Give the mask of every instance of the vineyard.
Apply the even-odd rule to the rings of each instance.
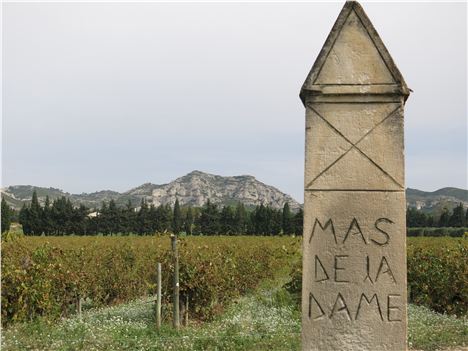
[[[163,274],[162,287],[163,299],[170,300],[173,269],[169,236],[136,237],[39,237],[15,238],[2,243],[2,321],[4,325],[14,322],[31,320],[41,316],[53,319],[75,313],[78,299],[93,307],[116,304],[155,293],[156,287],[156,263],[161,261]],[[201,320],[209,319],[218,313],[233,299],[255,288],[263,279],[274,276],[279,270],[287,269],[291,263],[299,260],[300,240],[289,237],[190,237],[179,241],[180,269],[180,290],[182,302],[188,298],[191,316]]]
[[[18,237],[5,240],[2,244],[2,324],[7,325],[15,322],[32,320],[41,316],[51,320],[75,313],[78,299],[90,308],[115,304],[154,294],[156,287],[156,263],[161,261],[163,269],[162,289],[164,302],[170,303],[173,266],[169,236],[131,237],[70,237]],[[256,288],[261,281],[274,276],[279,272],[291,272],[290,289],[299,291],[301,284],[300,253],[301,239],[290,237],[226,237],[194,237],[179,238],[181,299],[189,301],[191,317],[200,320],[208,320],[222,311],[235,298]],[[440,312],[462,314],[467,310],[468,243],[467,239],[443,238],[408,238],[408,283],[411,300]]]

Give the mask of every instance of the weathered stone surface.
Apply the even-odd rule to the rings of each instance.
[[[302,321],[302,350],[406,350],[406,226],[405,219],[403,109],[409,91],[402,77],[374,28],[358,3],[347,1],[301,90],[301,98],[306,108],[305,199],[304,210]]]
[[[406,343],[406,280],[405,257],[405,217],[400,205],[404,203],[404,192],[326,192],[306,192],[305,209],[303,288],[303,350],[404,350]]]

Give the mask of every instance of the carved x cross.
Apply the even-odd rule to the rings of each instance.
[[[315,109],[313,108],[311,104],[308,104],[308,107],[328,125],[332,130],[343,138],[347,142],[352,145],[351,147],[324,169],[311,181],[307,184],[306,189],[310,187],[316,180],[334,165],[347,154],[352,150],[355,149],[372,163],[376,167],[381,171],[388,177],[397,185],[401,188],[405,188],[397,180],[386,171],[376,162],[363,151],[358,147],[358,144],[375,130],[379,125],[383,124],[386,120],[390,118],[396,113],[401,110],[401,106],[399,106],[389,113],[386,117],[376,124],[356,142],[354,143],[351,141],[332,124]]]

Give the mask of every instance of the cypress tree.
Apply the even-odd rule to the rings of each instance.
[[[159,232],[159,217],[157,208],[153,205],[155,204],[151,204],[149,208],[148,214],[149,222],[150,233],[155,233]]]
[[[22,226],[23,232],[25,235],[29,235],[32,234],[31,231],[29,213],[30,213],[29,208],[26,204],[23,204],[23,205],[19,213],[19,222]]]
[[[236,230],[235,227],[235,214],[231,206],[223,206],[222,210],[220,214],[220,232],[221,234],[230,235],[234,234]]]
[[[75,233],[74,221],[74,217],[75,215],[73,206],[69,198],[67,198],[65,202],[65,223],[66,223],[64,228],[63,235],[68,235],[72,233]]]
[[[211,203],[209,199],[208,200],[201,210],[200,216],[198,219],[199,230],[201,234],[210,235],[214,235],[219,233],[219,213],[218,209],[216,205]]]
[[[253,235],[257,234],[256,233],[256,226],[255,213],[257,209],[257,206],[253,211],[247,212],[246,221],[246,234]]]
[[[235,228],[234,229],[236,234],[242,235],[246,233],[247,215],[244,205],[240,202],[238,202],[236,207],[234,221]]]
[[[138,211],[139,232],[141,234],[149,234],[151,231],[151,222],[149,214],[150,214],[150,209],[148,206],[148,204],[145,199],[141,199],[141,205],[139,213]]]
[[[116,234],[120,232],[121,232],[120,214],[115,202],[113,198],[109,201],[108,210],[108,214],[107,212],[108,218],[109,230],[110,234]]]
[[[290,234],[293,232],[292,223],[292,216],[288,202],[285,202],[282,213],[282,228],[283,234]]]
[[[82,204],[77,208],[72,208],[72,212],[73,214],[71,222],[71,228],[72,228],[71,232],[67,233],[68,234],[73,233],[79,235],[86,235],[87,233],[87,221],[88,209]]]
[[[462,203],[458,203],[460,204],[458,206],[454,208],[452,215],[450,217],[449,221],[449,225],[452,227],[464,227],[465,223],[465,218],[464,208]]]
[[[162,204],[156,208],[155,215],[155,222],[156,232],[160,233],[164,232],[164,226],[162,222],[162,220],[164,216],[164,208]]]
[[[31,234],[36,235],[40,235],[42,231],[42,209],[39,203],[36,191],[34,189],[32,197],[31,204],[31,205],[29,209],[29,222]]]
[[[149,208],[145,199],[144,198],[141,200],[141,204],[140,209],[137,216],[137,232],[140,234],[149,234],[151,230],[151,227],[149,215]]]
[[[103,201],[97,218],[98,220],[98,233],[101,233],[105,235],[109,234],[110,230],[108,220],[108,209],[107,202]]]
[[[415,212],[414,208],[410,207],[407,207],[406,212],[406,226],[409,227],[415,227],[415,216],[414,212]]]
[[[164,231],[167,232],[172,230],[173,212],[173,210],[169,204],[167,204],[163,206],[163,213],[162,220]]]
[[[294,221],[293,227],[295,236],[296,235],[303,235],[303,218],[304,214],[302,209],[298,209],[300,210],[294,215],[293,223]]]
[[[172,227],[173,231],[175,234],[179,234],[182,229],[182,216],[180,207],[178,199],[176,199],[174,206],[172,220]]]
[[[434,225],[434,219],[433,215],[428,215],[427,218],[426,225],[429,227],[433,227]]]
[[[258,204],[255,209],[251,214],[251,221],[253,232],[252,234],[257,235],[261,235],[270,234],[270,228],[269,226],[270,216],[266,207],[262,203],[259,207]]]
[[[3,233],[9,231],[11,223],[11,210],[10,208],[3,197],[2,196],[1,203],[1,232]]]
[[[282,230],[283,215],[281,210],[271,209],[271,214],[272,218],[271,225],[270,231],[271,229],[271,235],[275,235],[275,236],[280,234]]]
[[[444,208],[442,213],[439,219],[438,227],[448,227],[450,218],[450,216],[449,212],[447,208]]]
[[[135,223],[135,212],[130,199],[127,202],[126,206],[123,211],[123,221],[124,225],[123,227],[123,231],[125,234],[129,234],[134,231]]]
[[[187,209],[186,217],[185,220],[184,225],[186,234],[188,235],[192,235],[192,229],[194,221],[192,209],[190,206]]]
[[[51,206],[49,197],[47,194],[44,206],[42,210],[42,226],[43,232],[47,235],[48,235],[52,234],[53,230],[52,225],[51,210]]]

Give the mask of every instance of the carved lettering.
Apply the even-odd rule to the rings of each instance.
[[[337,240],[335,230],[332,219],[330,219],[326,222],[324,226],[320,223],[320,221],[316,218],[314,223],[310,237],[309,242],[310,243],[314,235],[316,229],[317,223],[321,230],[323,231],[327,230],[328,227],[331,227],[331,229],[334,239],[334,240],[337,245]]]
[[[375,292],[370,298],[365,293],[361,293],[359,300],[357,302],[357,308],[354,316],[354,320],[362,319],[365,313],[369,314],[374,310],[382,321],[395,322],[400,322],[402,311],[400,307],[401,304],[394,300],[401,298],[401,295],[397,294],[391,294],[387,295],[387,317],[385,320],[382,308],[381,301]],[[327,318],[332,319],[341,313],[346,315],[348,320],[352,321],[353,319],[347,303],[341,293],[338,293],[330,312]],[[318,320],[328,315],[327,314],[317,298],[311,293],[309,293],[308,304],[308,317],[312,320]],[[328,311],[330,306],[326,306]]]
[[[397,306],[390,304],[392,303],[391,299],[394,298],[399,298],[402,296],[398,294],[389,294],[387,298],[387,318],[389,322],[397,322],[401,321],[401,316],[400,318],[396,317],[392,317],[392,311],[396,311],[394,310],[401,312],[400,308]]]
[[[381,222],[382,223],[394,224],[394,222],[387,218],[379,218],[375,223],[375,227],[379,232],[383,234],[384,238],[385,238],[384,241],[378,241],[371,238],[370,239],[372,242],[380,246],[383,246],[388,244],[390,239],[389,234],[383,230],[378,226]]]
[[[338,271],[344,271],[345,269],[345,268],[341,266],[340,268],[339,264],[339,260],[342,259],[344,259],[350,257],[347,255],[336,255],[334,259],[334,281],[337,282],[342,282],[346,283],[350,281],[346,280],[343,280],[338,278]]]
[[[370,278],[370,260],[369,256],[366,256],[366,276],[364,280],[365,283],[368,279],[373,285],[374,281],[373,283],[371,276]]]
[[[338,313],[345,311],[347,316],[349,320],[352,320],[350,312],[347,306],[346,302],[341,294],[342,293],[338,293],[337,298],[332,309],[331,313],[329,318],[332,319],[335,314]],[[341,306],[340,308],[338,305],[339,303]]]
[[[376,220],[374,224],[375,229],[380,233],[380,238],[368,236],[370,241],[376,245],[380,246],[384,246],[388,244],[390,240],[390,236],[387,231],[381,227],[385,224],[395,224],[392,220],[383,217]],[[309,238],[309,244],[314,236],[318,226],[321,230],[323,232],[329,229],[333,235],[334,240],[337,245],[338,243],[334,224],[332,219],[327,220],[324,225],[316,218],[313,225],[310,237]],[[343,244],[347,241],[350,235],[354,236],[358,235],[367,246],[368,243],[365,236],[357,219],[353,218],[343,239]]]
[[[315,320],[319,319],[325,315],[325,313],[317,300],[312,293],[309,293],[309,302],[308,315],[309,319],[311,319]],[[312,310],[313,305],[317,307],[313,310],[320,312],[317,314],[317,312],[313,318],[312,314],[313,312]]]
[[[391,279],[394,282],[392,283],[396,283],[396,281],[392,271],[388,262],[385,256],[383,256],[380,263],[377,274],[375,280],[375,282],[377,282],[381,274],[388,274]],[[385,266],[385,270],[383,271],[382,271],[384,268]]]
[[[356,218],[353,218],[353,219],[345,236],[343,240],[343,244],[345,243],[347,239],[350,234],[353,236],[357,235],[359,234],[365,244],[367,244],[359,224]]]
[[[329,276],[325,268],[320,260],[316,254],[315,257],[315,281],[318,282],[324,281],[329,279]]]
[[[377,294],[374,294],[370,300],[367,297],[364,293],[362,293],[359,301],[356,313],[355,320],[357,320],[358,319],[361,308],[361,306],[364,299],[369,306],[372,302],[374,299],[376,302],[377,310],[378,310],[380,317],[383,322],[384,319],[382,313],[381,307],[378,299]]]

